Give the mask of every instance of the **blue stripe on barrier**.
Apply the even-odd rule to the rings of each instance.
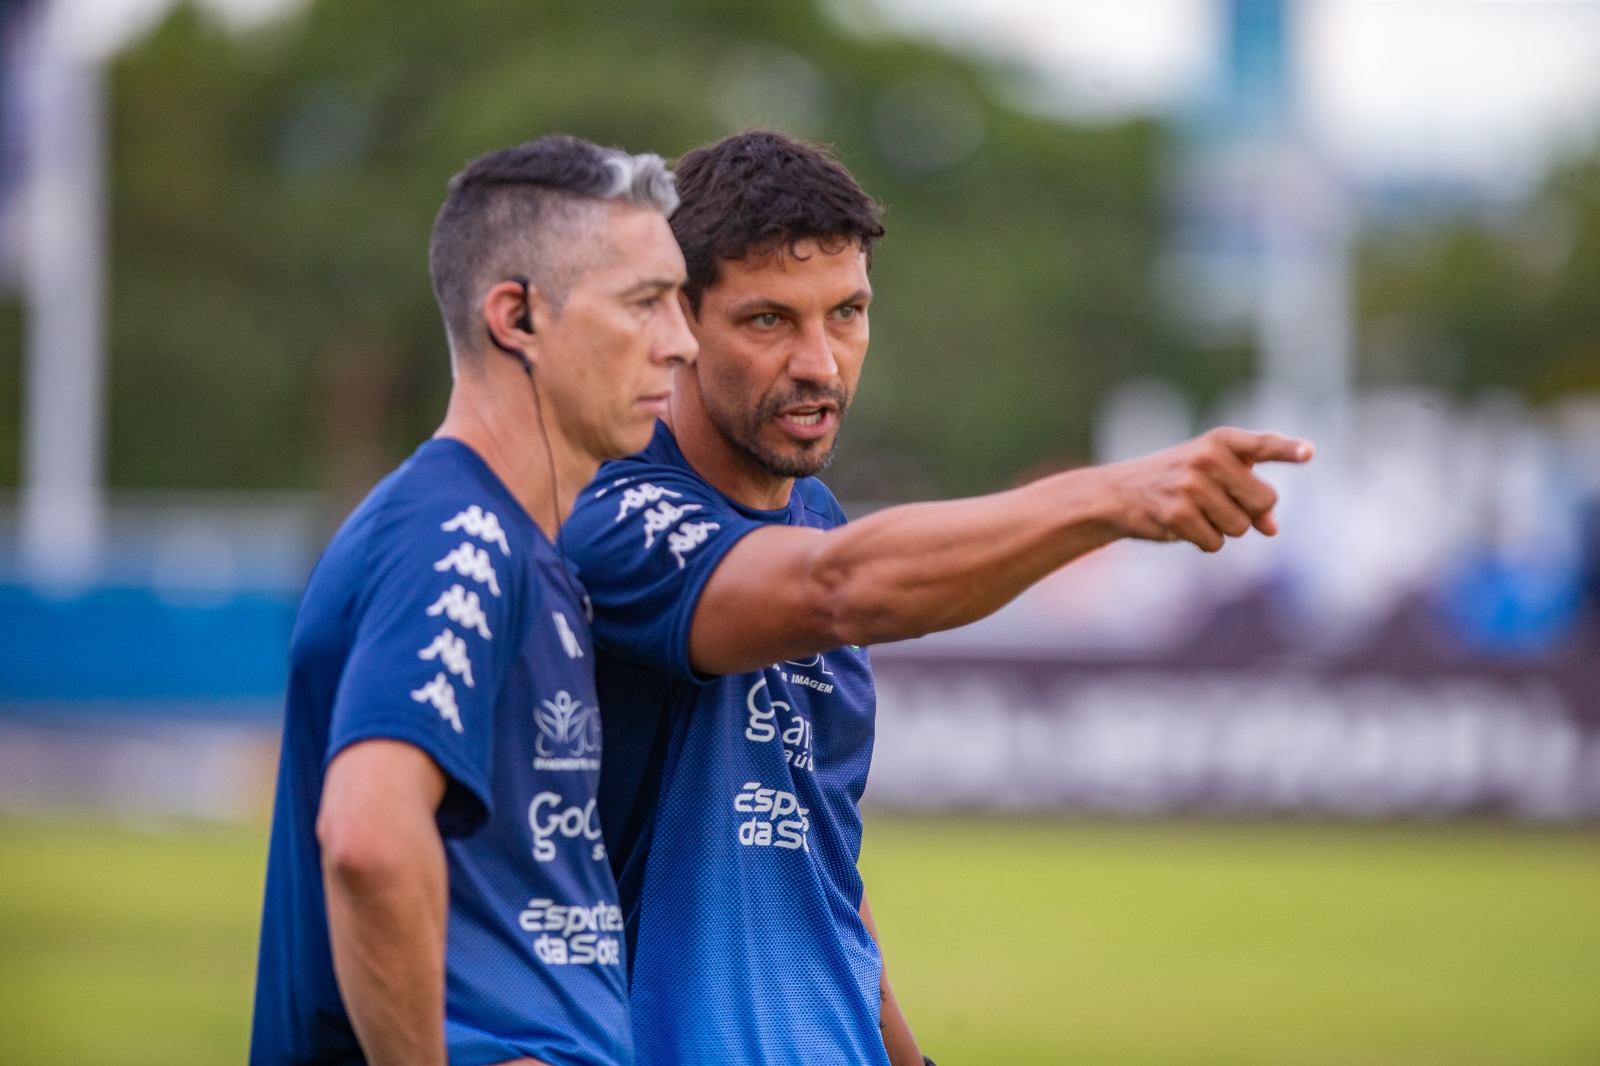
[[[141,702],[162,701],[248,703],[281,701],[286,685],[287,649],[299,597],[291,593],[256,590],[200,591],[175,594],[147,587],[101,586],[61,596],[25,586],[0,584],[0,704]]]

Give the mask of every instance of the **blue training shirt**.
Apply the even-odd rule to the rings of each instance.
[[[335,536],[310,578],[292,638],[288,701],[269,857],[250,1061],[255,1066],[362,1063],[363,1059],[334,978],[315,824],[326,766],[344,747],[373,737],[404,740],[429,754],[449,778],[437,821],[446,845],[449,887],[445,1034],[452,1066],[477,1066],[530,1055],[557,1066],[623,1066],[633,1061],[626,995],[621,914],[595,811],[601,742],[590,630],[574,577],[512,495],[476,453],[459,441],[435,438],[374,489]]]
[[[745,674],[706,679],[695,675],[688,658],[689,629],[703,586],[727,552],[747,533],[773,523],[829,529],[845,522],[833,495],[816,479],[797,480],[786,509],[758,511],[726,499],[693,471],[662,424],[649,447],[637,456],[607,464],[580,498],[562,536],[594,601],[598,683],[605,712],[600,814],[623,902],[629,947],[635,1040],[640,1066],[675,1064],[887,1064],[878,1024],[881,958],[858,913],[863,891],[857,867],[862,829],[858,804],[867,781],[876,702],[866,653],[850,646]]]

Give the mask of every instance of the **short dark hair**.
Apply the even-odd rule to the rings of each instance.
[[[885,232],[880,219],[883,209],[864,192],[829,147],[767,130],[748,130],[686,153],[675,165],[680,204],[670,221],[686,261],[687,279],[684,292],[696,314],[705,289],[718,281],[720,264],[787,248],[807,239],[816,239],[825,250],[836,251],[854,242],[867,254],[869,266],[873,245]]]
[[[595,251],[567,238],[581,235],[588,218],[584,205],[613,202],[651,208],[669,216],[678,204],[673,179],[659,155],[633,155],[566,135],[554,135],[481,155],[451,179],[447,195],[435,221],[428,252],[430,273],[453,353],[466,354],[480,350],[484,340],[479,305],[489,287],[512,276],[525,276],[558,313],[573,282],[594,263]]]

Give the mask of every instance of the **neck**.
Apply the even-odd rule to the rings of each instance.
[[[577,495],[598,470],[599,462],[570,443],[554,420],[544,421],[528,377],[514,361],[497,359],[491,352],[480,367],[462,366],[458,369],[445,418],[433,436],[460,440],[480,456],[549,539],[554,540]]]
[[[713,424],[705,410],[694,368],[682,366],[676,370],[674,388],[666,421],[685,457],[697,473],[725,496],[748,507],[764,510],[777,510],[788,505],[794,479],[773,475],[732,442]]]

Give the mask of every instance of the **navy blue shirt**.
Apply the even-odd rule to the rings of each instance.
[[[326,767],[338,752],[359,741],[383,737],[411,743],[433,757],[449,782],[437,819],[446,846],[449,886],[445,1034],[452,1066],[476,1066],[531,1055],[557,1066],[615,1066],[633,1062],[625,989],[623,923],[595,809],[601,739],[592,671],[594,655],[581,592],[548,541],[481,458],[458,440],[427,441],[368,497],[338,532],[311,577],[292,636],[288,702],[270,849],[250,1061],[254,1066],[361,1063],[361,1053],[334,977],[315,825]]]
[[[830,492],[816,479],[797,480],[787,507],[774,511],[750,510],[722,496],[689,467],[668,430],[660,424],[646,452],[605,466],[577,504],[562,537],[594,602],[598,682],[605,713],[600,813],[620,888],[628,934],[636,1049],[641,1066],[675,1063],[758,1064],[887,1063],[878,1026],[881,958],[858,913],[863,887],[856,869],[862,831],[858,804],[867,780],[876,700],[866,652],[849,646],[744,674],[706,679],[695,675],[688,658],[688,632],[703,586],[729,550],[749,532],[775,523],[829,529],[845,520]]]

